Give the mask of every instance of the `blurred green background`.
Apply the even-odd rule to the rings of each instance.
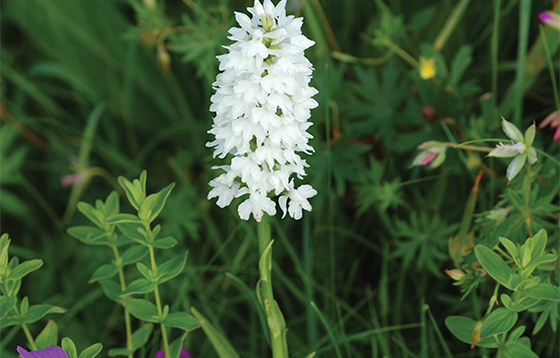
[[[465,1],[442,47],[434,46],[459,2],[448,0],[288,1],[288,12],[304,17],[303,32],[317,44],[305,52],[315,68],[312,85],[319,90],[311,128],[316,153],[307,158],[310,165],[306,179],[319,193],[301,221],[273,219],[275,293],[287,320],[291,354],[301,356],[318,349],[322,357],[334,357],[333,343],[307,302],[315,300],[337,338],[344,357],[444,357],[442,337],[456,358],[485,356],[484,349],[471,350],[448,333],[443,320],[452,313],[481,318],[494,285],[486,283],[465,300],[442,270],[454,268],[447,252],[448,238],[456,234],[477,172],[489,161],[482,156],[449,150],[445,164],[433,172],[421,167],[409,168],[418,145],[427,140],[455,141],[502,137],[500,114],[524,129],[557,109],[542,39],[546,37],[554,69],[558,73],[558,33],[546,27],[540,33],[537,13],[552,9],[553,1]],[[233,11],[244,11],[253,2],[236,0],[133,1],[117,0],[6,0],[2,2],[0,177],[1,230],[12,237],[11,253],[23,259],[42,258],[45,266],[25,279],[21,296],[28,295],[33,303],[45,302],[69,308],[68,314],[56,318],[63,336],[70,336],[80,349],[101,341],[107,350],[125,342],[120,308],[105,298],[99,285],[86,283],[95,269],[110,258],[109,251],[86,246],[67,235],[66,227],[87,223],[75,208],[78,201],[92,203],[115,190],[123,197],[115,179],[121,175],[133,180],[145,168],[148,172],[148,192],[155,192],[171,182],[177,183],[160,218],[163,231],[179,240],[176,251],[189,250],[186,272],[163,289],[164,301],[176,307],[196,306],[228,337],[243,357],[266,357],[268,350],[255,308],[253,288],[258,278],[255,230],[252,222],[239,222],[235,204],[222,210],[206,198],[217,161],[205,145],[212,122],[209,100],[218,65],[215,55],[226,52],[227,30],[234,25]],[[496,161],[491,167],[499,176],[481,184],[476,212],[493,209],[506,182],[504,162]],[[543,357],[558,356],[558,336],[548,324],[532,341],[533,350]],[[201,330],[189,334],[186,344],[196,357],[216,356]],[[549,230],[550,247],[558,247],[557,193],[551,196],[551,216],[541,224]],[[410,60],[435,57],[437,77],[425,81]],[[545,128],[537,134],[536,145],[557,157],[558,143],[552,141],[552,132]],[[9,342],[1,343],[7,357],[15,356],[15,346],[24,340],[22,332],[14,332]],[[161,344],[156,338],[140,354],[150,358]],[[531,328],[535,323],[535,314],[527,313],[519,319]],[[528,237],[524,228],[514,234],[503,228],[501,235]],[[234,282],[226,272],[239,277],[247,286]]]

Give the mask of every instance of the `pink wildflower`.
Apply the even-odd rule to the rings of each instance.
[[[555,129],[554,135],[553,136],[553,140],[555,141],[559,140],[560,136],[560,129],[559,110],[556,110],[549,115],[539,124],[538,129],[541,129],[549,125],[551,129]]]
[[[180,358],[193,358],[189,351],[183,347],[181,350],[179,357]],[[165,354],[164,350],[159,350],[155,355],[155,357],[153,358],[165,358]]]

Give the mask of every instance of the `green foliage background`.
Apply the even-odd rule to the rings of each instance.
[[[316,350],[324,357],[336,356],[334,347],[344,357],[443,357],[447,346],[456,357],[489,356],[483,347],[472,351],[445,328],[444,321],[449,314],[481,318],[495,285],[485,281],[467,299],[443,272],[454,267],[447,250],[449,238],[457,233],[474,180],[482,162],[498,176],[485,175],[480,185],[475,214],[491,210],[504,198],[514,202],[519,183],[505,189],[505,161],[491,160],[481,155],[449,150],[444,164],[433,172],[421,167],[408,168],[420,143],[430,140],[462,142],[461,131],[469,139],[502,138],[500,113],[523,130],[558,108],[553,79],[548,69],[537,14],[551,8],[552,1],[471,1],[440,53],[431,47],[457,2],[448,0],[305,1],[289,1],[288,11],[304,17],[303,32],[317,44],[306,52],[315,69],[312,83],[319,91],[311,130],[316,153],[310,157],[307,180],[319,193],[301,221],[272,219],[275,293],[289,326],[288,340],[293,357]],[[1,190],[2,230],[12,237],[11,253],[23,259],[42,258],[45,266],[25,279],[22,291],[34,302],[45,302],[70,309],[58,322],[62,335],[69,335],[80,349],[100,341],[107,349],[125,342],[119,307],[105,298],[99,285],[87,283],[95,269],[110,259],[109,253],[76,241],[65,232],[67,227],[87,223],[76,210],[77,201],[92,203],[117,189],[124,209],[130,209],[115,178],[121,175],[132,180],[147,168],[149,193],[176,181],[176,185],[159,220],[164,235],[180,239],[175,252],[190,251],[184,274],[162,289],[164,300],[173,307],[196,307],[224,333],[243,357],[267,357],[268,348],[255,307],[254,287],[258,279],[256,234],[253,222],[240,222],[234,205],[222,210],[206,198],[215,163],[206,144],[212,120],[208,107],[218,63],[214,56],[225,52],[228,29],[234,25],[233,11],[242,11],[253,2],[236,0],[158,1],[154,11],[133,0],[60,1],[56,0],[7,0],[2,3],[1,100]],[[558,168],[546,161],[537,170],[550,187],[543,184],[533,204],[537,227],[548,230],[549,248],[558,248]],[[475,243],[493,244],[500,235],[522,244],[528,235],[527,227],[510,222],[486,231],[483,216],[477,216]],[[531,340],[533,349],[541,358],[558,356],[558,335],[553,319]],[[415,59],[436,57],[437,81],[420,79],[417,68],[404,61],[389,44],[396,45]],[[188,334],[186,345],[196,358],[216,356],[201,329]],[[558,158],[558,145],[547,128],[537,133],[535,146]],[[558,73],[558,31],[544,29],[554,70]],[[24,340],[22,332],[14,332],[11,341],[2,345],[4,357],[15,357],[15,345]],[[83,178],[74,186],[62,187],[61,177],[80,172]],[[523,312],[518,319],[532,330],[537,313]],[[314,301],[336,339],[334,343],[309,301]],[[160,346],[156,339],[140,353],[150,358]]]

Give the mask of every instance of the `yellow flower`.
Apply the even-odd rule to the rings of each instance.
[[[420,57],[420,62],[419,66],[420,76],[423,79],[429,79],[436,76],[435,62],[435,58],[428,58]]]

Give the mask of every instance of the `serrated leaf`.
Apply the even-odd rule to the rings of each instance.
[[[560,301],[560,290],[558,287],[548,284],[538,284],[530,288],[522,291],[525,294],[530,297],[537,299],[551,300],[556,301]]]
[[[93,274],[88,283],[92,283],[99,280],[104,279],[110,278],[117,274],[118,270],[118,268],[113,264],[105,264],[96,269],[96,270]]]
[[[200,327],[200,323],[192,316],[184,312],[178,312],[174,313],[169,313],[167,316],[161,323],[169,326],[181,329],[187,331],[191,331],[195,329]]]
[[[213,326],[206,318],[193,307],[191,307],[191,311],[193,315],[197,320],[220,358],[240,358],[239,354],[235,350],[228,340],[215,328]]]
[[[476,323],[476,321],[470,318],[461,316],[450,316],[446,318],[445,323],[447,327],[456,338],[463,342],[468,344],[472,344],[471,337],[471,332]],[[493,348],[497,348],[499,345],[494,339],[490,338],[484,338],[476,344],[478,347]]]
[[[67,229],[67,233],[71,236],[81,241],[86,244],[95,245],[105,245],[109,243],[108,239],[108,233],[98,228],[91,226],[75,226]],[[105,238],[105,240],[101,239]]]
[[[48,322],[41,332],[34,341],[36,345],[38,350],[46,348],[50,346],[56,346],[58,342],[58,328],[56,324],[53,320],[49,320]]]
[[[176,245],[177,241],[172,237],[166,237],[154,241],[149,245],[155,248],[161,249],[165,249],[170,248]]]
[[[131,294],[142,294],[149,293],[153,291],[158,284],[147,280],[143,278],[139,278],[131,283],[119,296],[120,297],[127,296]]]
[[[517,312],[511,311],[505,308],[500,307],[491,312],[489,316],[485,319],[480,330],[480,337],[483,338],[509,331],[515,324],[517,322],[518,316]]]
[[[68,353],[68,358],[78,358],[77,351],[74,343],[70,338],[66,337],[64,337],[61,343],[62,349]]]
[[[160,284],[165,282],[175,277],[181,273],[185,265],[187,260],[188,252],[183,255],[179,255],[174,258],[167,261],[158,267],[158,271],[159,277],[156,283]]]
[[[79,354],[78,358],[93,358],[97,356],[101,351],[103,347],[101,343],[96,343],[85,349]]]
[[[12,269],[7,278],[4,279],[7,281],[11,281],[18,280],[22,278],[31,272],[38,269],[43,265],[43,261],[39,259],[32,260],[26,261],[18,265],[13,269]]]
[[[136,246],[131,247],[125,251],[121,257],[122,265],[123,266],[129,265],[141,260],[142,259],[146,256],[148,252],[148,248],[144,246],[140,246],[136,245]]]
[[[132,315],[138,319],[148,322],[159,323],[159,317],[156,306],[152,303],[146,300],[142,299],[123,299],[122,304]]]
[[[487,247],[479,244],[475,246],[475,254],[478,260],[483,267],[489,275],[502,285],[506,287],[511,289],[509,282],[511,270],[508,265],[504,262],[500,256],[493,251]]]

